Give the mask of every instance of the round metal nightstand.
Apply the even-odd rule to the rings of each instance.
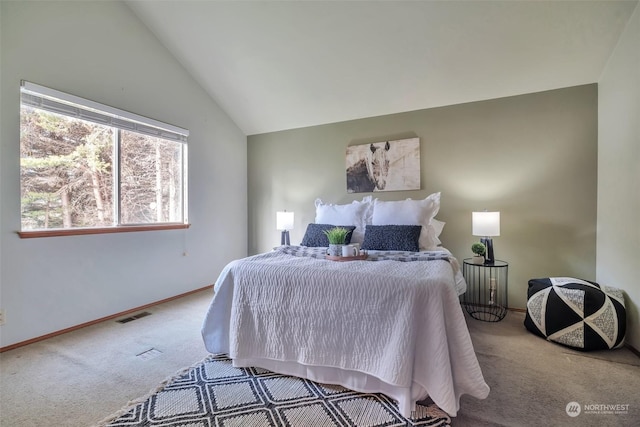
[[[500,321],[506,316],[508,304],[508,262],[497,260],[492,263],[486,264],[474,264],[471,258],[463,259],[463,275],[467,284],[467,291],[460,298],[461,304],[472,317],[479,320],[493,322]]]

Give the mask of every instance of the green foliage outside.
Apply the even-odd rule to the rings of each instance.
[[[23,231],[56,228],[96,227],[111,226],[115,223],[130,224],[141,224],[161,222],[182,222],[182,155],[181,144],[48,112],[23,106],[21,112],[20,155],[21,190],[21,227]],[[114,189],[114,174],[118,177],[120,202],[120,219],[114,218],[117,202]],[[119,149],[119,172],[114,170],[115,148]]]

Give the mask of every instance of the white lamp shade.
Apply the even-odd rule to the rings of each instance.
[[[500,212],[472,212],[472,234],[475,236],[500,236]]]
[[[294,225],[294,212],[278,211],[276,218],[276,224],[277,230],[289,230],[293,229]]]

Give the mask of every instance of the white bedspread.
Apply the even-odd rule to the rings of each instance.
[[[202,331],[206,349],[213,353],[227,353],[240,366],[251,364],[315,379],[326,379],[363,392],[384,392],[398,401],[401,413],[409,417],[416,401],[429,396],[441,408],[453,417],[457,414],[461,394],[468,394],[481,399],[488,395],[489,389],[482,376],[456,292],[457,261],[440,260],[404,262],[389,260],[338,262],[288,254],[281,250],[230,262],[223,270],[215,284],[215,294],[205,319]],[[337,370],[341,375],[326,375],[326,368]]]

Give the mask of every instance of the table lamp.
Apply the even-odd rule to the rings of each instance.
[[[482,212],[472,212],[472,234],[475,236],[482,236],[480,242],[484,244],[486,248],[485,261],[486,264],[491,264],[495,262],[493,242],[491,237],[500,235],[500,212],[490,212],[484,211]]]
[[[285,211],[278,211],[276,217],[276,229],[282,231],[281,236],[281,245],[290,245],[290,241],[289,230],[293,228],[294,224],[294,212],[289,212]]]

